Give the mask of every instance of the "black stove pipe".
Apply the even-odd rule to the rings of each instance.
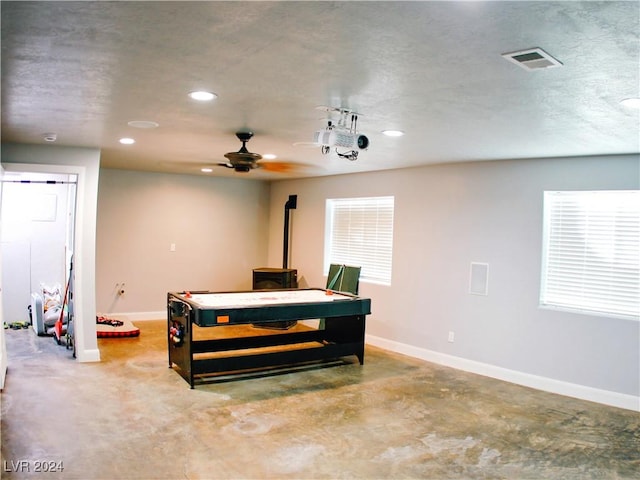
[[[283,254],[283,269],[288,269],[288,261],[289,239],[289,223],[290,209],[297,209],[297,195],[290,195],[288,200],[285,204],[284,211],[284,231]]]

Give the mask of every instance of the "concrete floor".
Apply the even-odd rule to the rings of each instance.
[[[2,478],[123,479],[640,479],[640,413],[549,394],[370,348],[366,350],[364,367],[354,357],[328,367],[200,385],[194,390],[168,366],[164,321],[136,322],[141,329],[140,338],[98,340],[103,362],[84,365],[73,360],[70,352],[49,338],[36,337],[30,330],[6,330],[9,369],[1,404]],[[33,471],[42,464],[55,472],[38,474]]]

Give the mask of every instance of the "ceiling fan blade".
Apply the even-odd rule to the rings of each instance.
[[[258,167],[269,172],[278,173],[284,173],[282,174],[298,172],[307,168],[309,166],[298,163],[286,162],[271,161],[267,162],[262,162],[258,163]]]
[[[310,142],[302,141],[300,142],[296,142],[292,145],[296,146],[308,148],[312,148],[321,147],[322,145],[321,143],[315,142]]]

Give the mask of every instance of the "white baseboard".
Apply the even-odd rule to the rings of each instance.
[[[449,367],[544,391],[616,407],[640,412],[640,397],[595,388],[548,378],[517,371],[416,347],[370,335],[366,335],[366,343],[381,348],[430,362]]]
[[[99,349],[91,349],[87,350],[76,350],[76,359],[80,362],[86,363],[91,362],[100,362],[100,354]]]

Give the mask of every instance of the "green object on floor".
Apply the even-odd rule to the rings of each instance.
[[[11,323],[9,326],[13,329],[18,329],[27,328],[29,327],[29,323],[24,321],[18,321]]]

